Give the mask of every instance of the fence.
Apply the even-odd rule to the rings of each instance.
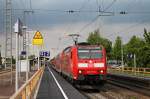
[[[9,98],[12,99],[33,99],[35,91],[36,91],[37,87],[39,81],[42,76],[44,69],[44,67],[41,68],[27,81],[14,95]]]
[[[118,73],[116,72],[121,73],[125,73],[132,74],[140,76],[150,76],[150,68],[140,68],[128,67],[120,68],[122,67],[118,68],[110,67],[112,68],[108,68],[108,71],[111,73]]]

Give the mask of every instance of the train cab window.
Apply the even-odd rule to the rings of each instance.
[[[103,56],[101,49],[87,48],[81,48],[79,49],[78,50],[78,57],[81,59],[93,59],[102,58]]]

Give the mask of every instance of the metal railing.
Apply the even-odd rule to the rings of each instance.
[[[39,69],[27,82],[23,85],[22,86],[17,92],[10,97],[10,99],[33,99],[35,92],[37,88],[38,83],[43,74],[44,70],[44,67],[43,67]]]
[[[109,73],[118,73],[116,72],[121,73],[126,73],[140,76],[150,76],[150,68],[137,68],[131,67],[127,67],[121,68],[123,67],[114,68],[116,67],[110,67],[112,68],[108,68]]]
[[[11,71],[11,69],[8,69],[4,70],[0,70],[0,74],[3,74]]]

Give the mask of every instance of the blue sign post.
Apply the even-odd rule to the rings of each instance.
[[[41,57],[49,57],[50,55],[50,51],[40,51],[40,53],[39,53]]]
[[[50,56],[50,51],[40,51],[39,55],[40,53],[40,57],[44,57],[44,65],[46,66],[45,58]]]
[[[21,55],[26,55],[26,51],[21,51]]]

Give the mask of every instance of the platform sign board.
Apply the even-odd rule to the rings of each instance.
[[[43,37],[41,33],[42,32],[37,31],[34,36],[33,39],[32,43],[34,44],[32,45],[43,45]]]
[[[50,51],[40,51],[40,53],[39,53],[41,57],[49,57],[50,55]]]
[[[21,51],[21,55],[24,56],[22,55],[26,55],[26,51]]]
[[[29,61],[25,60],[20,60],[21,64],[20,69],[21,72],[26,72],[27,70],[27,66],[29,66],[29,65]],[[31,70],[29,69],[30,67],[28,69],[29,72]]]

